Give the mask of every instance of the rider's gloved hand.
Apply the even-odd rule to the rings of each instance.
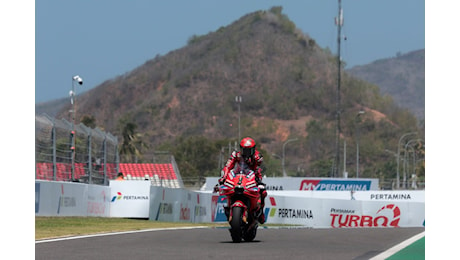
[[[265,190],[266,189],[266,185],[264,183],[260,182],[259,184],[258,182],[258,188],[261,190]]]
[[[213,188],[213,192],[218,192],[219,190],[219,186],[217,183]]]
[[[221,169],[221,176],[218,180],[218,182],[220,185],[224,184],[226,177],[228,173],[228,170],[227,172],[224,168],[222,171]]]
[[[262,182],[261,179],[260,180],[257,176],[256,178],[256,183],[259,185],[264,185],[265,187],[265,183]]]

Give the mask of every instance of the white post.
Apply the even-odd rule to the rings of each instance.
[[[285,148],[286,144],[293,141],[297,141],[299,139],[295,138],[294,139],[290,139],[286,141],[283,145],[282,163],[283,177],[287,177],[287,175],[285,169]]]

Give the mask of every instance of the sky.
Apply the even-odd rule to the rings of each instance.
[[[97,86],[105,81],[127,73],[140,66],[157,55],[164,55],[171,51],[184,47],[192,35],[203,35],[229,25],[248,13],[260,10],[268,10],[274,6],[283,6],[283,12],[301,31],[314,39],[323,48],[328,47],[335,55],[337,51],[337,27],[333,20],[338,14],[338,0],[293,0],[289,1],[261,0],[250,1],[246,0],[219,1],[215,0],[172,0],[164,1],[142,0],[129,1],[123,0],[87,0],[73,1],[51,0],[40,0],[35,2],[35,104],[69,96],[73,76],[78,75],[83,79],[83,85],[74,87],[77,95]],[[395,57],[398,52],[402,54],[425,48],[425,2],[417,0],[342,0],[344,23],[342,31],[341,57],[348,67],[367,64],[379,59]]]

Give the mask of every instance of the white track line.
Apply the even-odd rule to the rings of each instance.
[[[369,260],[380,260],[385,259],[393,255],[399,251],[413,243],[421,238],[425,236],[425,231],[412,237],[389,249],[374,257]]]
[[[205,226],[195,226],[193,227],[186,227],[166,228],[158,228],[141,230],[131,231],[120,232],[106,233],[97,234],[80,236],[65,237],[52,239],[48,239],[35,241],[36,244],[40,243],[53,242],[77,239],[94,237],[107,236],[114,235],[127,234],[134,233],[149,232],[154,231],[175,230],[193,229],[204,228],[209,228]]]

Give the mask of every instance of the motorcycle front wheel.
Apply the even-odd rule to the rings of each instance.
[[[245,241],[250,242],[254,240],[256,236],[257,232],[257,227],[258,229],[257,223],[252,229],[248,230],[247,231],[244,235],[244,237],[243,237]]]
[[[232,218],[230,222],[231,229],[230,230],[231,235],[233,243],[240,243],[242,239],[242,224],[243,226],[242,220],[243,212],[243,208],[239,207],[236,207],[232,208]]]

